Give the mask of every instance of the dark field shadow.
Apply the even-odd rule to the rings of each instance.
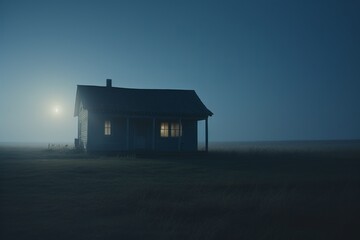
[[[358,148],[332,149],[291,149],[247,148],[213,150],[208,153],[151,155],[121,154],[111,156],[87,154],[68,149],[49,150],[45,148],[36,148],[0,147],[0,239],[7,239],[269,239],[359,239],[358,223],[360,222],[360,154]]]

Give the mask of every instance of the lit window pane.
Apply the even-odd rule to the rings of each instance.
[[[180,123],[176,122],[172,123],[171,124],[171,137],[178,137],[182,136],[182,128]]]
[[[107,135],[111,135],[111,122],[109,121],[105,121],[104,130],[104,134]]]
[[[163,137],[169,137],[169,124],[167,122],[163,122],[162,124],[161,122],[160,132],[160,136]]]

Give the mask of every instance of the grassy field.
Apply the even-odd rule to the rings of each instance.
[[[360,150],[313,151],[249,150],[233,151],[223,150],[201,155],[135,157],[114,156],[110,157],[86,155],[67,150],[50,151],[45,149],[11,147],[0,147],[0,239],[202,239],[360,239]]]

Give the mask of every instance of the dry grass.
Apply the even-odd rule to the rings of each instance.
[[[269,151],[213,152],[208,155],[136,158],[130,157],[112,157],[90,156],[70,151],[48,151],[36,149],[0,148],[0,168],[1,190],[0,195],[1,239],[360,239],[358,227],[360,220],[360,152],[315,152]]]

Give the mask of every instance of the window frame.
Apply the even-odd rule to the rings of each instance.
[[[164,121],[160,123],[160,137],[163,138],[177,138],[182,137],[182,125],[181,121]]]
[[[111,136],[111,121],[109,120],[105,120],[104,123],[104,135],[107,136]]]
[[[182,126],[181,122],[171,122],[170,132],[170,136],[173,138],[180,137],[182,137]]]
[[[160,125],[160,137],[163,138],[168,138],[170,134],[169,133],[170,131],[169,122],[161,122]]]

